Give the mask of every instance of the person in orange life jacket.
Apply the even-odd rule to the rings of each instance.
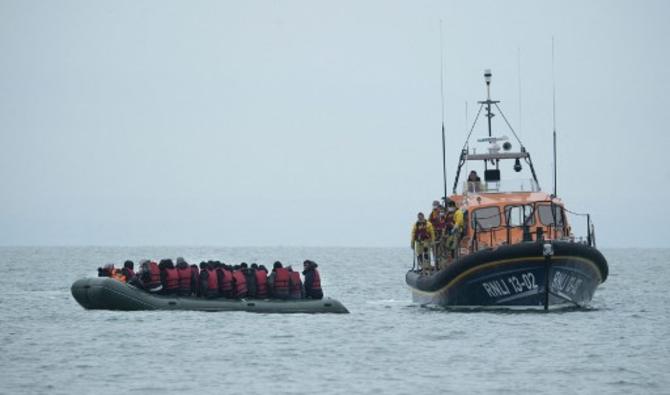
[[[299,272],[293,271],[292,266],[288,266],[287,269],[289,273],[289,299],[302,299],[304,296],[303,284]]]
[[[247,289],[246,278],[244,273],[240,265],[236,265],[233,270],[234,284],[234,297],[238,299],[245,298],[247,297]]]
[[[106,264],[102,267],[98,267],[98,277],[112,277],[114,269],[114,264],[108,263],[110,264]]]
[[[267,270],[264,265],[260,265],[255,269],[256,285],[257,289],[256,296],[259,299],[264,299],[269,296],[269,292],[267,278]],[[251,266],[253,267],[255,264]]]
[[[159,292],[162,288],[160,273],[160,270],[156,262],[144,259],[144,260],[140,261],[140,270],[136,277],[139,280],[137,284],[141,288],[150,292]]]
[[[201,296],[200,292],[199,281],[199,269],[197,265],[195,264],[191,264],[190,266],[192,274],[192,282],[191,287],[193,291],[193,292],[197,297]]]
[[[240,266],[243,273],[245,277],[247,290],[247,298],[256,298],[257,294],[257,286],[254,266],[257,266],[253,263],[251,267],[248,267],[247,263],[243,262]]]
[[[447,225],[448,235],[446,243],[446,247],[448,251],[450,260],[455,258],[458,245],[460,238],[460,231],[463,221],[462,211],[456,208],[455,202],[450,200],[448,204]]]
[[[178,280],[177,295],[182,296],[190,296],[193,291],[192,286],[192,278],[193,274],[191,268],[188,264],[183,257],[178,257],[176,262],[176,268],[178,276]]]
[[[98,277],[109,277],[118,281],[126,283],[126,277],[123,273],[121,269],[116,269],[113,264],[105,264],[102,268],[98,268]]]
[[[212,260],[207,262],[201,262],[200,267],[200,283],[201,293],[202,297],[211,299],[219,296],[217,275]]]
[[[273,266],[272,272],[268,278],[268,284],[271,295],[273,298],[284,299],[288,299],[289,295],[289,274],[287,270],[282,266],[281,262],[276,261]]]
[[[440,216],[444,213],[444,209],[437,200],[432,203],[433,208],[429,216],[429,220],[433,226],[436,234],[438,234],[441,229],[442,223]]]
[[[122,269],[122,271],[128,282],[131,282],[135,276],[134,269],[134,265],[133,261],[129,260],[126,260]]]
[[[314,262],[310,260],[305,260],[303,264],[304,269],[302,273],[305,279],[304,284],[305,298],[318,299],[323,299],[323,292],[321,286],[320,277],[319,273],[317,269],[318,265]]]
[[[162,294],[176,294],[179,287],[179,277],[178,272],[174,265],[173,261],[170,259],[163,259],[159,262],[160,276],[162,287]]]
[[[222,264],[220,274],[219,281],[219,287],[220,293],[223,297],[228,298],[234,298],[234,294],[235,280],[232,269],[230,265]]]
[[[435,239],[435,234],[431,223],[426,220],[424,214],[420,212],[417,216],[417,220],[412,229],[412,236],[411,247],[415,252],[420,266],[423,271],[431,270],[431,262],[430,255],[433,243]]]
[[[125,283],[127,282],[127,279],[122,269],[118,269],[114,268],[112,272],[112,278],[118,281]]]

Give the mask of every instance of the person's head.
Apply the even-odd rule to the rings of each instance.
[[[477,172],[474,170],[473,170],[469,173],[468,180],[469,181],[477,181],[479,178]]]
[[[433,209],[437,209],[441,206],[440,205],[439,201],[435,200],[436,201],[433,201],[432,205]]]
[[[242,262],[240,265],[241,268],[243,269],[247,269],[248,267],[247,263],[246,262]]]
[[[205,261],[201,261],[199,265],[199,266],[201,270],[205,270],[207,267],[207,263]]]
[[[182,257],[178,257],[176,260],[176,264],[179,265],[183,263],[186,263],[188,265],[184,258]]]
[[[287,271],[292,272],[293,270],[291,265],[290,265],[286,267]]]
[[[281,268],[282,268],[282,263],[280,261],[276,261],[275,263],[274,261],[273,267],[274,269]]]
[[[425,221],[425,215],[421,212],[420,211],[417,215],[417,217],[418,221],[422,222]]]
[[[140,260],[139,264],[141,269],[148,269],[148,268],[150,261],[147,259],[142,259],[144,260]]]
[[[124,268],[125,268],[133,270],[134,269],[134,265],[133,261],[130,260],[126,260],[124,263]]]
[[[268,270],[264,265],[260,265],[259,268],[259,270],[261,270],[267,273],[268,271]]]
[[[258,269],[258,265],[256,263],[252,263],[250,267],[253,269]]]

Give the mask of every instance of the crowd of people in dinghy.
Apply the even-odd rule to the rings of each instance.
[[[299,272],[293,270],[291,266],[283,267],[282,262],[276,261],[271,272],[263,265],[241,263],[233,266],[217,261],[201,262],[199,266],[194,264],[189,265],[182,257],[176,259],[176,264],[170,259],[163,259],[159,263],[149,260],[141,260],[139,271],[135,274],[133,262],[129,260],[124,262],[123,268],[119,269],[110,264],[98,269],[98,277],[110,277],[151,293],[186,297],[193,296],[210,299],[220,298],[237,299],[265,299],[269,298],[282,299],[322,299],[323,295],[317,263],[306,259],[303,264],[304,283]]]

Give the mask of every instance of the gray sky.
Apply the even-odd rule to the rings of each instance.
[[[551,188],[551,37],[556,39],[557,124],[559,135],[559,194],[571,209],[593,213],[600,246],[667,246],[669,207],[662,199],[670,192],[670,166],[664,161],[670,142],[667,130],[670,1],[480,1],[476,2],[436,1],[375,2],[253,1],[0,1],[0,245],[203,245],[407,246],[414,215],[441,194],[439,19],[443,19],[448,169],[450,184],[465,134],[465,101],[472,117],[476,101],[485,97],[482,69],[493,69],[493,92],[534,158],[542,186]],[[519,128],[519,49],[521,74],[521,124]]]

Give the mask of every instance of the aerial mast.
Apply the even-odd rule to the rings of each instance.
[[[554,39],[552,36],[552,108],[553,130],[553,182],[553,196],[556,197],[557,195],[557,160],[556,119],[556,89],[555,84],[554,61]]]
[[[444,87],[444,80],[443,73],[444,75],[443,67],[444,60],[443,57],[443,43],[442,24],[442,20],[440,20],[440,82],[441,104],[441,109],[442,123],[441,127],[442,147],[442,167],[443,173],[444,203],[446,208],[447,202],[447,186],[446,163],[446,150],[445,127],[445,110]]]

